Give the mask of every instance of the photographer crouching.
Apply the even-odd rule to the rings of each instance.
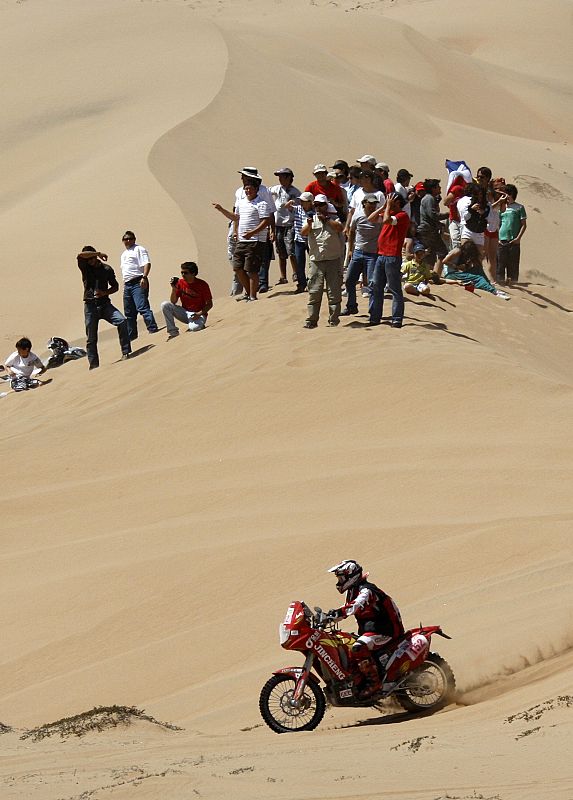
[[[187,324],[188,330],[193,332],[203,330],[206,325],[208,313],[213,307],[212,294],[207,282],[197,277],[198,269],[196,262],[183,262],[181,266],[181,277],[174,276],[170,279],[171,291],[170,300],[162,302],[161,309],[165,319],[168,335],[168,341],[178,336],[179,332],[173,318]],[[179,299],[182,305],[176,305]]]

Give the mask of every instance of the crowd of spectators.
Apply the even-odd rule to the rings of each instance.
[[[388,321],[393,328],[402,328],[404,317],[404,295],[432,297],[432,285],[451,284],[484,291],[504,300],[511,299],[505,289],[519,280],[520,244],[528,223],[525,209],[517,200],[517,187],[501,178],[493,178],[491,168],[479,167],[474,178],[465,162],[449,162],[446,192],[437,177],[414,182],[409,169],[399,168],[393,181],[389,165],[366,153],[352,165],[341,159],[329,167],[320,162],[313,167],[311,180],[301,190],[294,185],[294,172],[287,166],[274,171],[277,182],[267,188],[255,166],[239,169],[241,180],[230,209],[216,202],[212,206],[228,220],[227,254],[233,270],[232,296],[248,304],[270,289],[271,262],[278,258],[278,285],[294,282],[294,293],[307,295],[306,329],[317,328],[324,292],[328,303],[328,326],[337,327],[341,317],[359,314],[358,296],[368,302],[368,325],[381,325],[386,294],[393,300]],[[111,303],[110,296],[119,291],[119,282],[106,254],[86,244],[76,258],[82,276],[87,356],[90,370],[99,367],[98,342],[99,321],[104,320],[117,328],[122,357],[129,360],[141,316],[150,335],[160,330],[149,302],[150,259],[148,249],[137,243],[134,231],[125,231],[120,265],[123,284],[123,313]],[[209,285],[199,277],[196,262],[182,262],[179,276],[172,277],[170,298],[160,304],[169,340],[179,335],[176,319],[192,332],[204,330],[213,302]],[[25,337],[16,342],[16,349],[3,363],[14,392],[39,386],[37,375],[46,368],[32,350],[30,340]]]

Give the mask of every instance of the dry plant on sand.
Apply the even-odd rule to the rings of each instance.
[[[100,706],[79,714],[52,722],[27,731],[21,735],[20,739],[32,739],[32,741],[40,741],[46,738],[58,735],[62,738],[74,736],[80,737],[92,732],[99,732],[119,726],[128,727],[136,721],[145,721],[170,730],[178,731],[182,729],[170,723],[161,722],[136,707],[114,706]]]

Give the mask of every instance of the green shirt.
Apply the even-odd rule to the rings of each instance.
[[[517,237],[521,229],[522,223],[526,218],[526,213],[524,208],[521,204],[515,203],[508,206],[505,211],[500,212],[500,222],[499,237],[500,241],[512,241]]]

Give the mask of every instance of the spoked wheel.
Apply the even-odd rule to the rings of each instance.
[[[411,712],[419,712],[436,711],[448,704],[455,694],[455,681],[453,673],[449,665],[442,657],[435,653],[430,653],[423,665],[413,671],[401,688],[396,691],[395,698],[404,709]]]
[[[296,683],[293,677],[286,675],[273,675],[262,688],[259,701],[260,712],[267,725],[277,733],[315,730],[324,716],[326,704],[324,695],[320,687],[311,680],[306,686],[298,707],[293,706],[293,699]]]

